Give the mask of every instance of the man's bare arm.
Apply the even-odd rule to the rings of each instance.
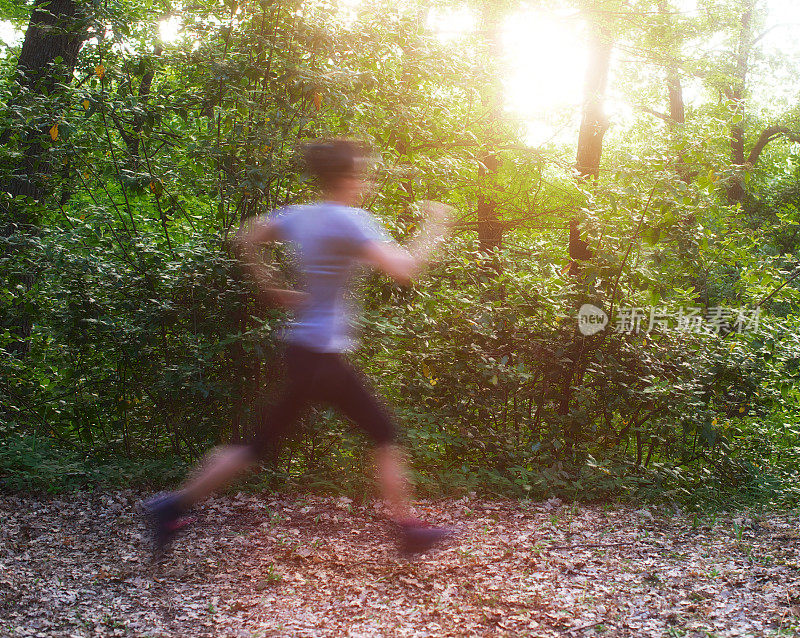
[[[409,245],[407,249],[392,243],[370,242],[366,245],[362,256],[364,260],[402,284],[408,284],[423,270],[435,248],[445,238],[449,226],[448,221],[453,211],[452,207],[436,202],[426,202],[421,205],[426,214],[426,221],[421,232]]]
[[[237,255],[258,284],[259,288],[272,304],[294,309],[306,298],[305,293],[284,289],[278,286],[272,274],[262,260],[258,250],[260,245],[281,239],[274,223],[252,220],[236,234],[235,243]]]

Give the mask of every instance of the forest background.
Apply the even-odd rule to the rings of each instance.
[[[0,0],[0,138],[0,487],[56,491],[98,485],[171,483],[202,453],[219,441],[240,441],[253,427],[255,407],[268,400],[281,379],[279,330],[288,317],[264,306],[231,251],[231,238],[245,218],[315,196],[297,156],[298,143],[326,135],[355,135],[371,141],[380,156],[374,193],[367,205],[402,243],[414,235],[420,220],[419,200],[440,199],[459,210],[454,236],[419,283],[402,289],[375,275],[363,278],[363,345],[355,357],[399,412],[420,488],[430,493],[478,492],[518,497],[635,498],[790,505],[798,500],[800,342],[798,336],[800,221],[800,84],[799,9],[779,0],[593,0],[466,2],[270,0],[172,2],[164,0]],[[264,467],[256,486],[356,493],[369,489],[362,440],[333,414],[320,410]],[[605,330],[583,335],[577,314],[589,303],[611,318]],[[266,251],[291,282],[291,258],[279,247]]]

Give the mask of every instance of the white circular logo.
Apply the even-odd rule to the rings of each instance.
[[[608,316],[602,309],[590,304],[583,304],[579,310],[578,315],[578,330],[585,336],[593,335],[603,330],[609,322]]]

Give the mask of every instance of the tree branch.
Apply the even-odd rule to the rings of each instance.
[[[641,105],[634,105],[634,109],[638,111],[646,113],[654,116],[668,123],[673,122],[673,118],[669,115],[655,110],[649,107]]]
[[[771,142],[781,137],[785,137],[791,141],[800,143],[800,132],[792,131],[786,127],[775,125],[769,127],[762,132],[749,154],[747,159],[747,163],[753,166],[757,163],[761,154],[766,146]]]

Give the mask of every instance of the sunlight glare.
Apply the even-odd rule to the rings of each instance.
[[[581,103],[587,56],[586,48],[577,23],[541,11],[529,10],[515,13],[504,24],[503,41],[508,72],[506,84],[506,109],[517,113],[528,123],[530,144],[542,144],[558,134],[552,127],[544,126],[542,121],[552,121],[551,114],[557,110],[562,112],[577,109]]]
[[[16,28],[11,21],[5,20],[0,20],[0,42],[7,46],[15,46],[21,43],[24,37],[24,32]]]
[[[435,33],[438,39],[443,43],[450,42],[466,35],[474,30],[476,26],[476,18],[474,13],[467,7],[462,7],[458,9],[450,9],[446,10],[431,8],[428,14],[427,23],[428,28]]]
[[[175,42],[178,39],[182,25],[182,19],[178,16],[170,16],[170,17],[160,21],[159,24],[159,36],[162,41],[167,44]]]
[[[339,16],[346,28],[352,28],[359,18],[359,13],[363,0],[339,0],[338,4]]]

